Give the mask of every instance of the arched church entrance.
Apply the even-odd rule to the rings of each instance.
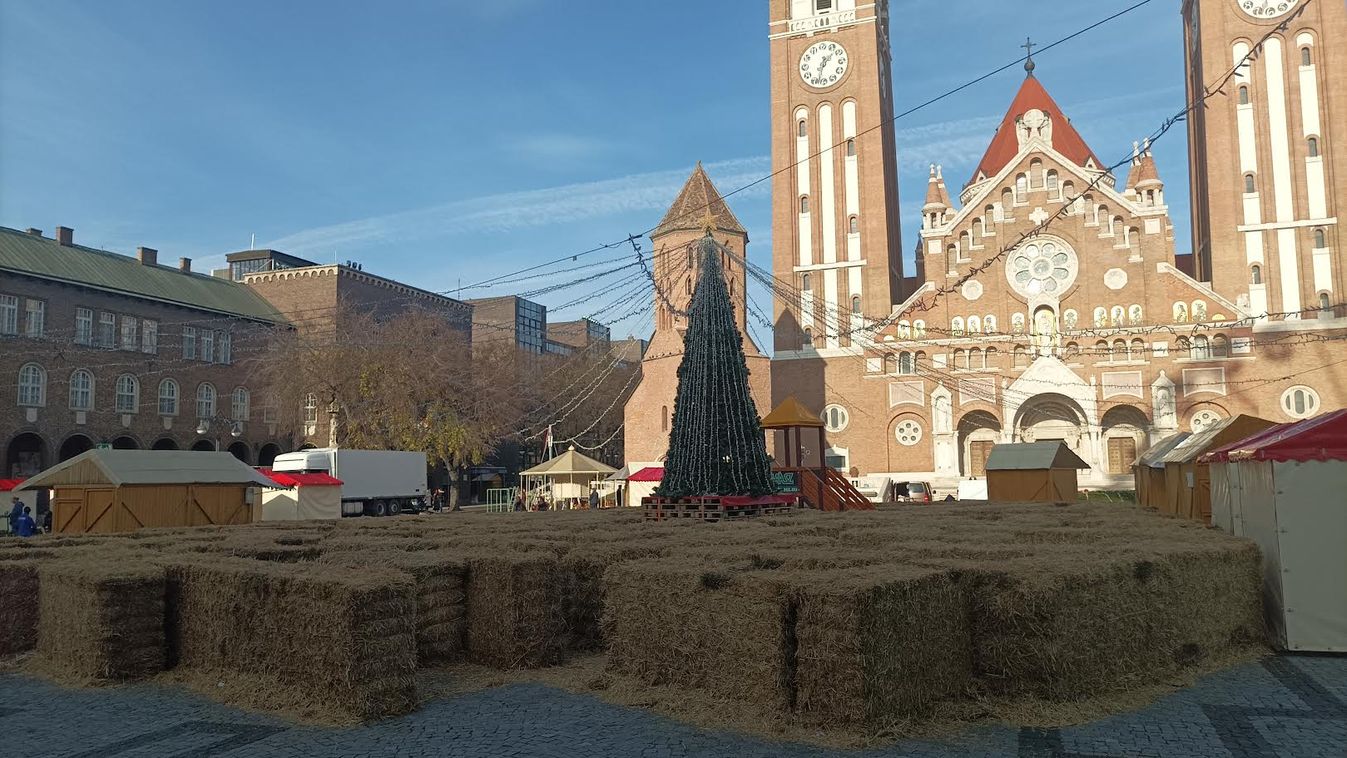
[[[985,464],[992,448],[1000,441],[1002,428],[999,420],[990,412],[979,410],[968,413],[962,417],[958,425],[959,469],[961,476],[977,478],[985,476]]]
[[[1116,476],[1129,475],[1138,455],[1148,447],[1148,434],[1151,424],[1142,410],[1130,405],[1120,405],[1107,410],[1101,420],[1105,469],[1108,474]]]
[[[1087,418],[1080,405],[1066,396],[1054,393],[1046,393],[1032,397],[1021,405],[1015,421],[1015,436],[1018,441],[1029,442],[1063,441],[1078,455],[1087,462],[1094,458],[1089,452],[1089,430]]]

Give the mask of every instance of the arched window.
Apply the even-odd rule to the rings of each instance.
[[[1077,342],[1068,342],[1064,349],[1064,359],[1069,360],[1080,357],[1080,348]]]
[[[1324,229],[1315,229],[1313,233],[1314,249],[1322,249],[1326,247],[1326,234]]]
[[[139,385],[137,379],[129,374],[123,374],[117,378],[115,404],[116,412],[124,414],[138,413],[139,393]]]
[[[1230,346],[1229,339],[1223,335],[1215,335],[1211,341],[1211,355],[1215,358],[1225,358],[1229,356],[1230,352]]]
[[[45,407],[47,376],[45,369],[34,363],[29,363],[22,366],[19,371],[18,392],[18,405],[25,407]]]
[[[1009,187],[1002,190],[1001,198],[1003,217],[1009,217],[1014,200],[1014,196],[1012,191]]]
[[[1134,304],[1129,307],[1128,317],[1130,325],[1136,326],[1141,324],[1143,320],[1143,310],[1140,304]]]
[[[812,327],[805,327],[803,331],[803,347],[808,348],[813,346],[814,342]]]
[[[1257,192],[1254,174],[1249,173],[1244,175],[1244,190],[1245,194],[1253,194]]]
[[[901,339],[910,339],[912,335],[912,328],[911,323],[905,320],[903,320],[898,323],[897,336]]]
[[[1058,173],[1054,170],[1049,170],[1046,175],[1046,188],[1050,197],[1056,198],[1060,198],[1060,187]]]
[[[806,120],[800,119],[797,125],[797,136],[801,138],[807,137],[807,129]]]
[[[897,370],[899,374],[908,375],[915,373],[912,353],[906,352],[901,352],[898,357]]]
[[[1182,302],[1176,302],[1173,307],[1173,321],[1176,323],[1186,323],[1188,320],[1188,312],[1187,305]]]
[[[917,339],[925,339],[926,335],[926,325],[924,320],[917,320],[913,322],[913,336]]]
[[[1103,362],[1107,362],[1111,360],[1111,353],[1109,344],[1106,340],[1101,340],[1096,342],[1094,349],[1097,361]]]
[[[1177,352],[1181,354],[1185,353],[1189,353],[1191,358],[1191,353],[1193,349],[1191,341],[1186,337],[1179,337],[1176,341]]]
[[[1096,328],[1101,328],[1107,326],[1107,309],[1101,306],[1095,308],[1093,314],[1093,323]]]
[[[913,373],[916,373],[920,371],[921,367],[926,361],[926,355],[924,351],[917,351],[913,357]]]
[[[854,215],[849,218],[849,233],[854,234],[859,233],[859,227],[858,218]]]
[[[995,220],[995,206],[990,204],[985,206],[983,215],[981,220],[983,236],[984,237],[994,232],[992,226]]]
[[[891,353],[888,353],[883,356],[883,372],[886,374],[893,374],[898,373],[900,366],[898,357]]]
[[[1126,230],[1124,226],[1125,220],[1120,216],[1114,216],[1110,224],[1109,232],[1116,235],[1120,233],[1126,235]]]
[[[176,381],[172,379],[164,379],[159,383],[158,392],[158,411],[161,416],[176,416],[178,412],[179,387]]]
[[[978,369],[985,368],[985,358],[981,349],[977,348],[973,348],[969,351],[966,368],[971,369]]]
[[[951,261],[957,260],[958,254],[958,250],[957,245],[951,244],[947,246],[947,259]]]
[[[1125,322],[1125,313],[1124,309],[1120,304],[1112,307],[1110,314],[1110,318],[1111,326],[1123,326]]]
[[[856,146],[855,139],[848,139],[846,143],[846,157],[856,157]]]
[[[972,239],[970,231],[963,231],[960,236],[960,249],[967,252],[972,246]]]
[[[860,296],[853,296],[851,300],[851,312],[854,314],[861,314],[861,300]]]
[[[318,415],[318,399],[316,394],[310,393],[306,395],[303,411],[304,410],[305,423],[309,425],[313,425],[317,423]]]
[[[1077,327],[1079,320],[1078,312],[1074,309],[1067,309],[1063,315],[1063,325],[1066,330],[1073,330]]]
[[[248,421],[250,416],[250,393],[245,387],[238,387],[233,392],[232,398],[231,417],[233,421]]]
[[[1012,315],[1012,334],[1023,334],[1026,327],[1026,316],[1022,313],[1016,313]]]
[[[964,321],[962,317],[955,316],[951,322],[951,333],[953,336],[960,337],[964,335]]]
[[[806,292],[811,292],[811,279],[810,275],[806,273],[802,275],[802,290]]]
[[[1013,349],[1013,364],[1015,368],[1022,368],[1028,365],[1028,352],[1026,347],[1022,345],[1016,345]]]
[[[88,411],[93,410],[94,389],[94,377],[88,370],[78,369],[71,374],[69,385],[69,408],[78,411]]]
[[[1309,157],[1319,157],[1319,143],[1317,137],[1309,137],[1307,140],[1307,151]]]
[[[1238,89],[1238,103],[1241,105],[1248,105],[1250,102],[1249,87],[1242,84]]]
[[[1263,284],[1262,270],[1260,264],[1252,264],[1250,271],[1251,284]]]
[[[1138,227],[1129,227],[1127,230],[1125,242],[1129,247],[1138,248],[1140,244],[1141,233]]]
[[[952,367],[956,369],[967,368],[967,359],[965,351],[962,349],[956,349],[953,351],[952,362]]]
[[[209,383],[201,383],[198,387],[196,397],[196,406],[197,418],[202,419],[209,419],[215,416],[216,391],[213,385]]]
[[[1331,306],[1329,293],[1325,292],[1321,292],[1319,295],[1319,307],[1321,311],[1329,311]]]
[[[1112,360],[1117,361],[1125,361],[1129,359],[1128,352],[1128,347],[1126,341],[1118,339],[1113,342],[1112,349]]]
[[[1130,344],[1129,359],[1135,361],[1141,361],[1146,360],[1147,354],[1147,350],[1144,341],[1139,338],[1134,338]]]
[[[805,196],[801,196],[799,204],[801,214],[805,214],[810,213],[809,198],[806,194]]]
[[[1192,304],[1191,315],[1194,322],[1202,322],[1206,321],[1208,315],[1207,304],[1202,300],[1195,300]]]
[[[1309,66],[1313,65],[1312,51],[1308,45],[1301,48],[1301,66]]]
[[[997,330],[997,321],[995,316],[989,314],[983,318],[983,329],[985,334],[995,334]]]
[[[1015,198],[1016,202],[1022,202],[1026,199],[1028,190],[1028,176],[1022,173],[1016,176],[1015,183]]]
[[[1034,158],[1030,164],[1030,176],[1031,184],[1043,184],[1043,163],[1041,159]]]
[[[967,330],[970,335],[975,335],[981,333],[982,328],[981,325],[981,321],[979,317],[974,315],[967,318]]]
[[[1190,357],[1196,360],[1205,360],[1211,358],[1210,340],[1204,335],[1198,335],[1193,339],[1190,353]]]

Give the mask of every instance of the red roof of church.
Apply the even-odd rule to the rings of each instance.
[[[1001,171],[1019,152],[1019,145],[1016,133],[1016,120],[1030,109],[1037,109],[1049,115],[1052,120],[1052,142],[1054,149],[1078,165],[1083,166],[1092,158],[1096,167],[1103,165],[1088,146],[1050,95],[1033,75],[1028,75],[1009,108],[997,132],[969,183],[977,181],[979,174],[989,178]]]

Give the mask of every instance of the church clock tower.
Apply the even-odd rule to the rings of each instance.
[[[1347,148],[1336,143],[1347,136],[1347,11],[1342,0],[1185,0],[1183,7],[1189,99],[1195,100],[1253,50],[1251,59],[1222,90],[1190,115],[1189,128],[1193,246],[1197,278],[1210,283],[1216,292],[1244,306],[1253,314],[1307,311],[1290,321],[1333,317],[1327,306],[1347,300],[1343,246],[1347,240],[1340,227],[1347,209]],[[1284,25],[1256,52],[1253,47],[1270,32]]]
[[[893,114],[887,0],[770,0],[773,187],[773,255],[775,276],[801,295],[776,298],[775,345],[778,355],[812,347],[825,351],[851,346],[845,332],[858,326],[859,318],[886,318],[903,295],[895,136],[888,120]]]

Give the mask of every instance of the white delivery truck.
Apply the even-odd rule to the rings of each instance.
[[[427,490],[427,457],[422,452],[360,450],[336,448],[321,448],[283,454],[276,457],[272,467],[275,472],[298,473],[326,473],[342,481],[342,516],[376,516],[395,515],[404,511],[415,512],[422,506]]]

